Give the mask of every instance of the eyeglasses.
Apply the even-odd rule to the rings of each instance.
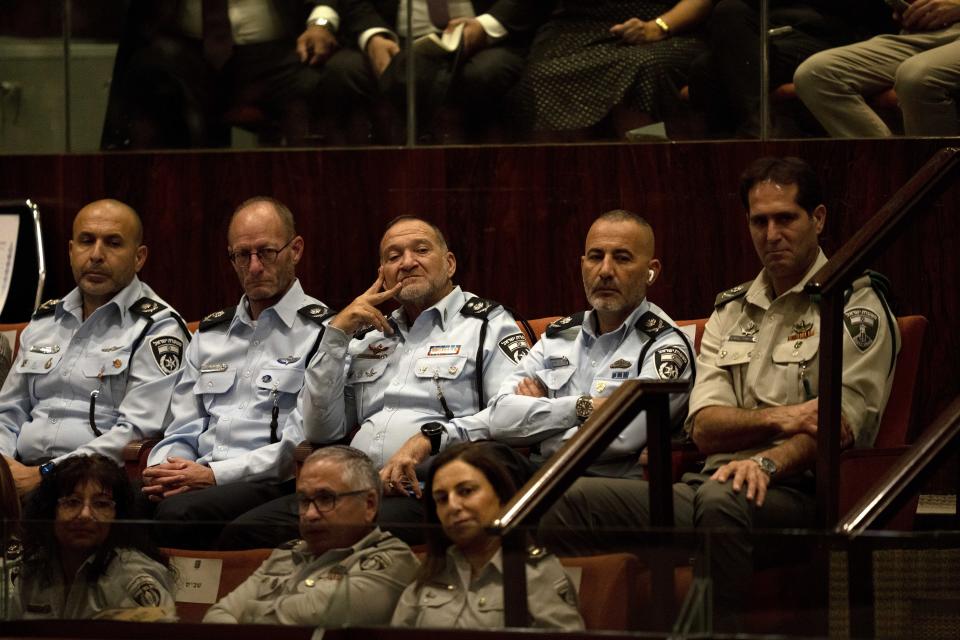
[[[336,508],[337,502],[340,498],[364,494],[372,490],[369,488],[359,490],[336,493],[338,492],[323,491],[319,492],[313,496],[308,496],[299,492],[296,494],[299,511],[301,513],[307,513],[311,504],[320,513],[329,512]]]
[[[289,246],[295,238],[291,238],[283,247],[276,249],[267,247],[258,249],[253,251],[247,250],[242,250],[228,253],[227,256],[230,261],[237,266],[242,267],[248,267],[253,256],[256,256],[262,265],[271,265],[275,263],[280,253]]]
[[[57,502],[59,510],[63,516],[70,518],[79,515],[82,511],[85,505],[89,504],[91,513],[96,517],[109,517],[113,515],[115,511],[116,505],[115,501],[109,498],[101,497],[95,497],[89,500],[74,496],[60,497]]]

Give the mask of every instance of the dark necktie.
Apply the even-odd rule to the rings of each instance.
[[[216,69],[222,68],[232,54],[233,42],[232,30],[228,13],[228,0],[202,0],[203,36],[203,48],[204,56],[208,63]]]
[[[430,21],[436,27],[441,30],[445,29],[450,20],[449,8],[447,0],[426,0],[427,4]]]

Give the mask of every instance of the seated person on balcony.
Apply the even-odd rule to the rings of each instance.
[[[189,334],[181,318],[137,276],[147,258],[140,218],[132,208],[116,200],[98,200],[81,208],[74,220],[68,255],[77,287],[62,299],[42,303],[21,335],[19,355],[0,392],[0,450],[7,460],[20,492],[25,494],[69,454],[101,453],[121,465],[123,447],[132,440],[159,436],[165,411]]]
[[[19,578],[14,580],[13,617],[27,619],[125,618],[135,614],[136,619],[175,621],[174,576],[165,557],[153,545],[146,531],[139,526],[116,522],[133,517],[134,493],[124,470],[103,455],[73,455],[44,477],[40,485],[29,497],[25,513],[22,568]]]
[[[820,319],[819,304],[803,291],[805,283],[828,261],[817,243],[826,218],[819,181],[807,163],[795,158],[765,158],[755,161],[742,176],[740,190],[754,247],[764,268],[756,279],[721,292],[704,331],[686,426],[700,450],[708,456],[702,473],[687,473],[673,488],[676,526],[743,531],[811,526],[815,515],[815,489],[812,469],[816,461]],[[896,323],[872,277],[865,276],[852,283],[843,318],[842,445],[871,447],[890,391],[899,339]],[[650,522],[647,483],[640,480],[583,478],[561,498],[541,524],[553,550],[578,553],[603,545],[603,527],[638,528]],[[710,547],[710,568],[718,612],[736,612],[747,593],[753,543],[747,535],[738,535]]]
[[[504,627],[503,566],[500,537],[486,533],[486,528],[532,474],[529,462],[504,444],[493,442],[457,443],[435,458],[428,475],[425,491],[427,522],[433,526],[427,530],[427,556],[414,582],[403,593],[393,615],[392,625],[403,626],[484,629]],[[576,590],[557,558],[539,548],[531,547],[526,565],[528,608],[532,627],[571,630],[583,629],[584,625],[578,609]]]
[[[694,349],[687,338],[661,309],[646,299],[647,288],[660,274],[661,264],[655,256],[654,232],[647,221],[630,211],[614,210],[601,215],[592,225],[586,237],[584,254],[580,259],[585,294],[592,308],[554,322],[500,389],[490,408],[491,438],[515,445],[533,447],[533,459],[541,462],[557,451],[602,402],[627,379],[670,380],[694,380]],[[625,428],[603,455],[589,467],[591,475],[612,476],[643,476],[638,456],[646,441],[646,417],[643,413]],[[678,428],[686,415],[687,393],[671,397],[671,417]]]
[[[901,33],[877,36],[867,41],[821,52],[808,59],[797,69],[794,78],[798,95],[832,137],[888,137],[892,134],[889,128],[867,104],[865,99],[894,87],[903,114],[904,134],[918,136],[954,136],[960,134],[956,95],[960,85],[960,0],[914,0],[898,17],[902,27]]]
[[[315,353],[330,311],[318,300],[305,294],[295,274],[304,250],[304,239],[296,233],[292,212],[273,198],[257,197],[244,202],[233,212],[228,229],[228,253],[244,292],[238,306],[209,314],[201,321],[197,335],[186,352],[185,368],[176,383],[163,440],[151,451],[143,477],[143,493],[156,503],[155,519],[172,524],[160,530],[163,546],[204,549],[216,541],[221,527],[188,524],[195,521],[226,522],[263,503],[294,491],[294,447],[303,440],[300,400],[305,368]],[[320,443],[343,437],[343,424],[332,421],[314,435]]]
[[[282,545],[244,582],[208,610],[203,622],[279,624],[328,627],[383,625],[388,623],[394,607],[401,593],[414,577],[419,563],[409,547],[391,534],[381,531],[375,524],[381,496],[380,478],[369,458],[358,450],[340,444],[316,450],[304,462],[297,483],[300,539]]]
[[[420,542],[420,529],[391,526],[398,523],[423,523],[423,509],[417,468],[450,441],[489,438],[486,403],[529,349],[510,312],[497,303],[474,296],[452,283],[457,261],[439,228],[423,220],[405,215],[390,222],[379,245],[380,267],[375,284],[332,319],[321,341],[317,363],[307,369],[304,405],[304,426],[308,441],[316,443],[339,424],[360,425],[351,445],[367,453],[380,471],[385,495],[378,522],[411,544]],[[294,519],[295,509],[292,497],[267,505],[250,515],[269,522]],[[401,306],[387,317],[375,307],[393,298]]]
[[[758,0],[718,0],[709,18],[709,51],[697,57],[690,68],[690,102],[705,111],[708,133],[717,136],[759,137],[760,131],[759,118],[761,83],[760,9]],[[878,0],[847,0],[843,2],[832,0],[769,0],[769,90],[793,81],[794,72],[799,64],[816,52],[865,39],[890,28],[890,8]],[[773,123],[778,134],[789,132],[790,123],[780,120]]]
[[[412,33],[414,39],[455,29],[458,25],[463,24],[462,48],[458,53],[445,56],[422,55],[416,58],[417,84],[416,109],[421,128],[428,128],[445,102],[452,107],[443,113],[462,112],[464,129],[468,133],[480,131],[502,112],[502,99],[519,78],[532,32],[545,18],[553,0],[412,0]],[[401,111],[406,100],[405,54],[401,53],[410,36],[407,32],[407,0],[344,0],[344,13],[349,12],[349,28],[356,38],[360,50],[367,58],[373,73],[356,80],[368,100],[375,100],[382,91],[395,108],[394,119],[402,121]]]
[[[709,13],[712,0],[561,0],[560,7],[551,19],[538,33],[530,52],[529,61],[517,90],[520,111],[527,126],[539,131],[556,131],[582,129],[596,125],[609,115],[613,116],[613,128],[621,135],[630,129],[662,120],[677,109],[680,88],[687,84],[687,68],[690,62],[705,46],[694,33]]]
[[[102,143],[104,149],[225,146],[229,144],[229,128],[221,120],[231,105],[257,106],[278,122],[288,142],[301,144],[308,133],[310,111],[338,104],[340,87],[338,63],[331,58],[338,47],[336,33],[340,20],[337,10],[342,0],[301,1],[295,0],[182,0],[140,0],[130,3],[115,65]]]

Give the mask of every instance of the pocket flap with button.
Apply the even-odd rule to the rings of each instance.
[[[454,589],[448,589],[446,585],[441,585],[431,584],[424,587],[421,591],[419,598],[419,605],[422,607],[442,607],[447,605],[455,599],[457,595]]]
[[[536,371],[536,375],[548,389],[555,391],[559,390],[566,385],[577,369],[571,365],[558,368],[544,369]]]
[[[272,390],[276,389],[281,392],[292,393],[296,393],[303,387],[304,381],[304,373],[303,369],[289,367],[263,367],[259,373],[256,382],[256,386],[261,389]]]
[[[46,374],[57,368],[63,358],[63,354],[54,354],[24,353],[18,357],[16,364],[16,369],[19,373],[40,374]]]
[[[502,590],[499,589],[492,593],[481,595],[477,600],[477,609],[482,612],[491,611],[503,611],[503,603]]]
[[[816,357],[819,346],[819,341],[818,336],[801,340],[792,341],[788,341],[778,344],[772,351],[771,357],[775,363],[784,364],[807,362],[812,360]]]
[[[96,377],[117,375],[126,371],[129,365],[130,355],[128,351],[120,351],[109,354],[86,357],[82,358],[80,362],[80,367],[84,376],[89,378]]]
[[[753,339],[747,340],[745,336],[728,336],[723,342],[716,356],[716,366],[723,367],[749,363],[753,352],[757,347],[756,343]]]
[[[222,371],[201,372],[192,392],[196,395],[213,394],[221,394],[226,392],[233,386],[236,375],[236,370],[229,370]]]
[[[467,361],[467,357],[463,356],[446,356],[442,357],[428,357],[420,358],[416,361],[414,369],[416,376],[420,378],[433,378],[435,375],[442,379],[455,379],[459,377],[463,370]]]

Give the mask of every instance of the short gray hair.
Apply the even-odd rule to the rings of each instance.
[[[351,490],[360,490],[366,488],[375,489],[379,506],[382,495],[382,487],[379,474],[372,461],[366,454],[355,448],[344,445],[332,445],[319,448],[311,453],[304,461],[303,466],[322,461],[330,461],[341,465],[344,470],[344,478]]]

